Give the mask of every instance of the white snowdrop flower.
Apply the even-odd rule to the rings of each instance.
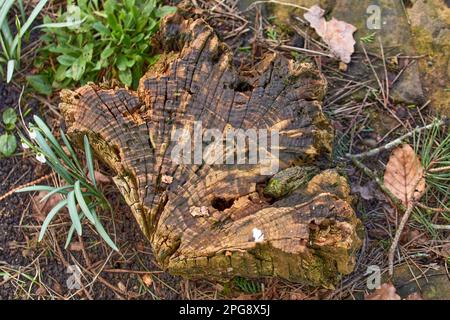
[[[44,163],[46,163],[46,159],[44,155],[42,153],[38,153],[37,155],[36,153],[36,158],[39,162]]]
[[[255,242],[263,242],[264,240],[264,236],[263,232],[259,229],[257,228],[253,228],[252,231],[253,237]]]
[[[35,138],[36,140],[36,136],[37,136],[35,131],[33,131],[35,130],[31,128],[29,131],[29,134],[30,138],[34,140]]]
[[[27,146],[29,145],[24,142],[22,142],[21,145],[23,149],[28,149],[31,147]]]

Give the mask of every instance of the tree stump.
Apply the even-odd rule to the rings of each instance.
[[[218,39],[211,27],[203,20],[187,20],[177,14],[164,18],[155,44],[161,49],[161,56],[141,80],[137,91],[120,88],[105,88],[91,83],[74,91],[63,90],[60,107],[67,123],[69,136],[77,142],[86,134],[97,156],[116,172],[114,181],[130,207],[143,232],[150,241],[157,261],[168,272],[186,277],[226,280],[236,276],[251,277],[277,276],[293,281],[329,287],[336,283],[340,274],[348,274],[354,269],[356,252],[362,244],[358,235],[361,225],[349,202],[349,190],[346,180],[331,169],[320,173],[310,180],[302,176],[302,170],[287,169],[294,166],[311,166],[329,158],[333,136],[332,129],[322,111],[320,102],[326,90],[326,82],[319,71],[310,64],[294,62],[276,54],[270,55],[250,74],[242,75],[233,67],[231,50]],[[180,143],[173,136],[175,129],[184,128],[191,134],[199,120],[203,124],[202,132],[213,128],[225,132],[229,130],[255,128],[279,132],[279,167],[282,171],[272,178],[270,187],[286,181],[290,183],[277,198],[267,189],[270,176],[261,174],[262,164],[175,163],[171,156]],[[283,174],[293,174],[305,182],[293,184],[294,177],[283,178]]]

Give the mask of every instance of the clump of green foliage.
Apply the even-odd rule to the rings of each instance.
[[[4,79],[5,75],[4,65],[6,65],[6,82],[11,82],[14,72],[18,68],[20,61],[22,40],[26,35],[32,24],[43,8],[48,1],[49,0],[40,0],[35,6],[33,10],[27,18],[25,12],[22,0],[0,0],[0,42],[1,46],[0,61],[0,73]],[[15,15],[14,23],[10,24],[9,19],[13,17],[13,9],[16,7],[20,13]],[[16,32],[13,32],[14,28]]]
[[[235,277],[233,280],[233,284],[241,291],[248,294],[255,294],[261,292],[262,288],[260,283],[241,277]]]
[[[57,23],[65,23],[80,20],[82,24],[63,28],[43,28],[44,34],[42,38],[44,45],[40,52],[36,65],[44,70],[31,84],[38,90],[44,88],[53,88],[58,89],[77,84],[84,84],[90,81],[97,81],[118,79],[125,85],[136,88],[146,66],[155,62],[157,57],[151,55],[151,38],[157,30],[162,17],[175,11],[175,7],[161,6],[159,0],[82,0],[72,1],[68,0],[66,11],[57,13]],[[52,19],[46,16],[43,23],[49,23]],[[48,61],[52,62],[49,69]]]
[[[102,225],[96,212],[96,207],[112,209],[104,195],[98,187],[95,176],[93,157],[88,138],[84,135],[84,145],[86,169],[78,158],[68,139],[62,130],[59,131],[64,145],[60,144],[44,121],[35,115],[34,117],[35,124],[30,124],[29,135],[31,139],[27,138],[21,133],[22,143],[25,148],[29,148],[35,153],[38,160],[43,163],[48,163],[54,172],[56,172],[63,184],[58,186],[35,185],[21,189],[15,192],[27,192],[44,191],[48,193],[40,200],[45,201],[50,197],[59,194],[63,198],[50,211],[46,217],[41,228],[38,240],[42,240],[49,225],[53,219],[62,209],[66,207],[72,222],[68,235],[65,247],[67,248],[75,231],[78,235],[82,235],[82,222],[85,217],[92,224],[103,239],[112,249],[118,251],[118,249],[107,233]]]
[[[11,156],[15,152],[17,145],[16,136],[11,132],[16,128],[17,114],[13,108],[7,108],[2,115],[2,119],[4,127],[6,132],[0,136],[0,153],[5,156]]]

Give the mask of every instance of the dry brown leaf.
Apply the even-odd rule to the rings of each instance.
[[[425,186],[424,171],[419,158],[415,153],[412,147],[408,144],[404,144],[393,151],[386,166],[384,177],[384,183],[387,188],[395,196],[407,207],[411,206],[413,201],[419,199],[425,190]]]
[[[351,55],[353,54],[354,50],[355,41],[352,34],[358,29],[356,27],[348,23],[333,18],[329,21],[325,21],[324,15],[325,11],[317,5],[313,5],[303,16],[307,20],[317,33],[330,48],[330,51],[343,62],[347,64],[351,62]]]
[[[380,288],[375,290],[372,294],[368,295],[365,296],[365,300],[401,300],[401,298],[397,293],[396,295],[396,290],[394,286],[392,284],[388,283],[383,283]]]
[[[151,275],[150,274],[146,274],[142,276],[142,279],[143,283],[147,286],[145,287],[149,287],[153,284],[153,280]]]
[[[94,173],[94,177],[97,182],[101,184],[108,184],[112,182],[112,178],[100,172],[95,170]]]

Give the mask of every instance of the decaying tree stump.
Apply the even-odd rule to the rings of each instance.
[[[84,134],[88,135],[96,155],[116,172],[115,182],[153,248],[156,259],[168,272],[192,278],[229,279],[235,276],[253,277],[276,276],[294,281],[330,287],[336,282],[340,274],[349,274],[354,268],[356,251],[361,243],[358,233],[361,225],[349,203],[349,192],[346,180],[331,169],[321,173],[308,182],[300,170],[289,169],[278,174],[267,184],[270,177],[261,174],[261,164],[176,164],[170,156],[180,142],[172,138],[175,128],[186,128],[192,133],[195,121],[202,121],[203,131],[214,127],[220,130],[260,128],[279,132],[279,157],[281,170],[294,166],[313,165],[319,159],[327,159],[331,150],[332,130],[319,105],[326,89],[326,83],[319,71],[309,64],[296,63],[278,55],[268,56],[252,75],[242,76],[232,65],[232,54],[203,20],[187,20],[174,14],[163,21],[158,42],[162,53],[158,63],[144,75],[136,92],[122,88],[106,89],[96,85],[87,85],[75,91],[63,91],[61,107],[72,139],[79,140]],[[303,179],[302,183],[294,183],[296,178]]]

